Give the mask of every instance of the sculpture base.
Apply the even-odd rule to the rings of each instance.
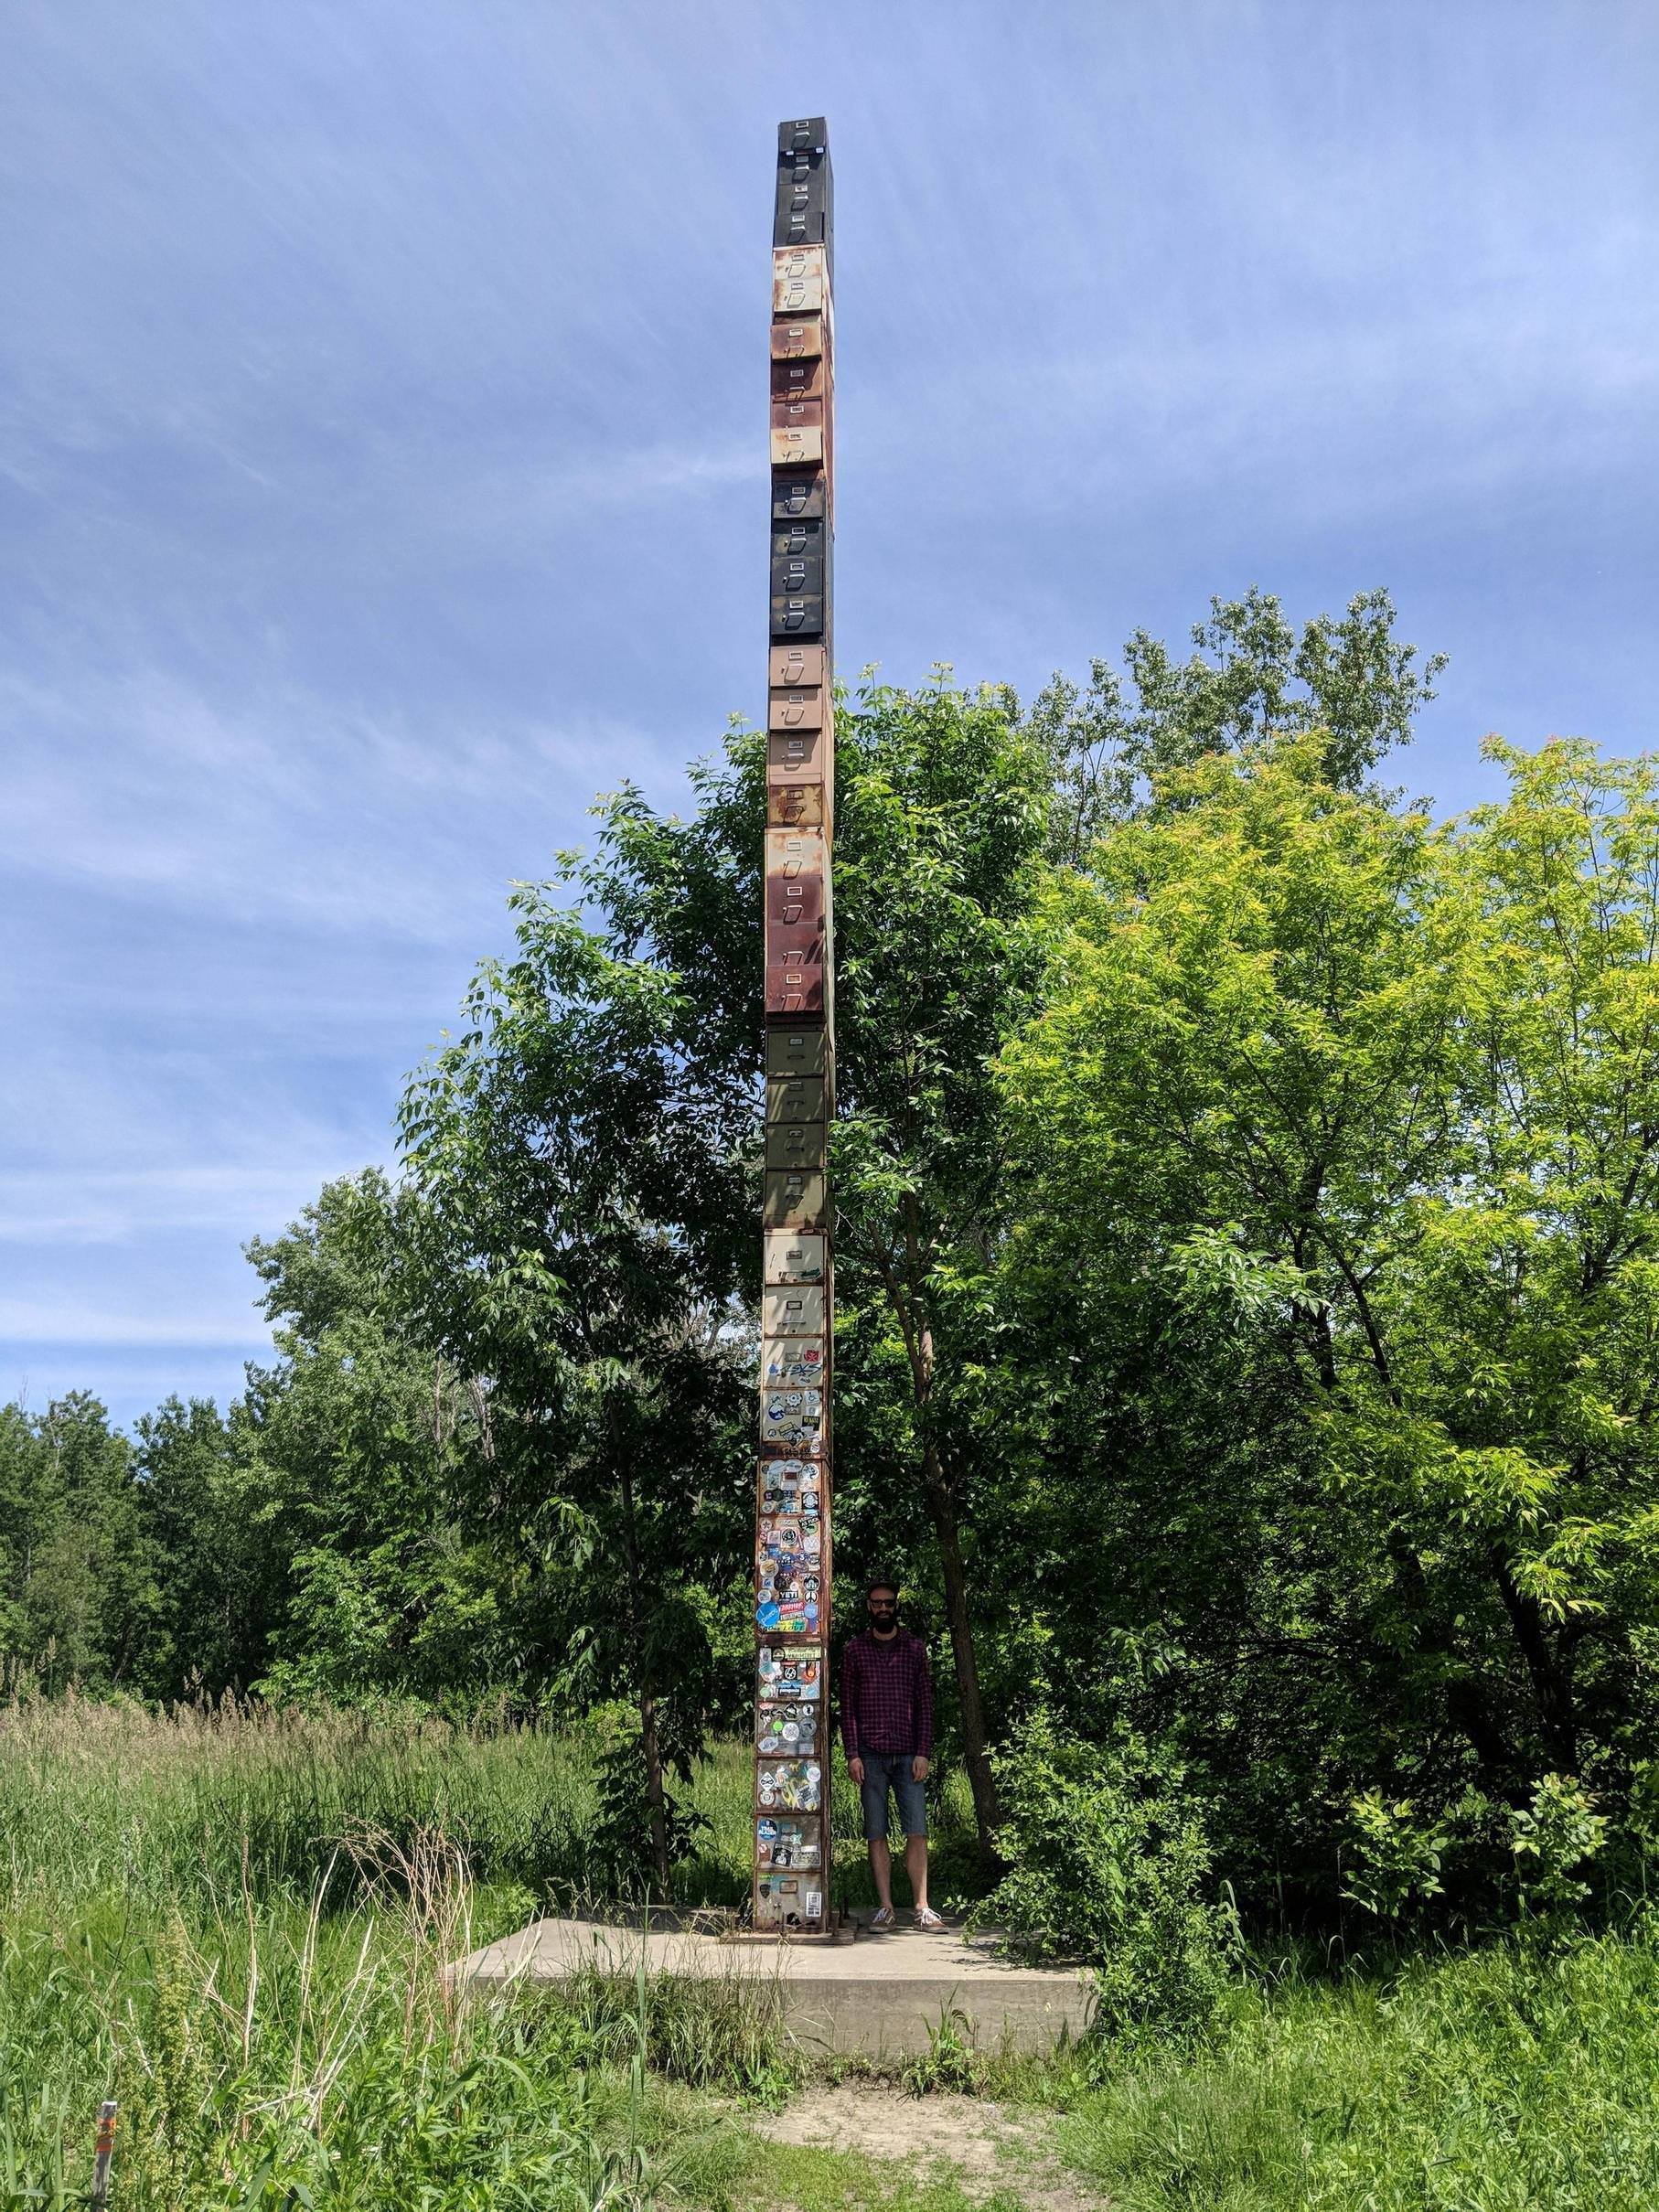
[[[642,1963],[649,1972],[733,1982],[753,1989],[757,2004],[776,2004],[790,2038],[812,2053],[858,2054],[878,2060],[924,2055],[944,2018],[958,2018],[982,2048],[1036,2051],[1080,2036],[1089,2021],[1092,1994],[1088,1977],[1073,1967],[1022,1965],[998,1955],[991,1933],[970,1940],[953,1929],[930,1933],[908,1926],[877,1933],[861,1925],[857,1940],[745,1933],[736,1938],[683,1929],[628,1929],[580,1920],[543,1919],[470,1955],[453,1970],[457,1979],[489,1989],[561,1980],[585,1968],[632,1978]]]

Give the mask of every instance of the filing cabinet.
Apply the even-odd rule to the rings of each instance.
[[[773,1234],[763,1236],[763,1272],[765,1285],[823,1285],[827,1282],[828,1253],[826,1240],[821,1236],[794,1236],[784,1234]],[[817,1086],[817,1095],[822,1099],[823,1087],[820,1080]]]
[[[793,1027],[783,1025],[768,1027],[765,1041],[765,1071],[768,1077],[826,1079],[828,1072],[828,1040],[821,1023]]]
[[[768,732],[767,752],[767,779],[769,784],[808,783],[825,784],[828,753],[827,732],[818,729]]]
[[[768,726],[772,732],[798,730],[818,731],[824,727],[827,711],[825,690],[821,686],[776,689],[768,696]]]
[[[827,364],[820,352],[796,358],[787,356],[772,358],[770,365],[770,385],[773,405],[782,401],[823,401],[827,384]]]
[[[793,156],[803,151],[828,154],[827,119],[822,116],[784,118],[777,126],[777,151],[779,157]]]
[[[796,689],[810,687],[823,690],[827,681],[826,649],[821,643],[773,644],[769,656],[768,683],[770,687]]]
[[[774,595],[771,600],[771,632],[774,638],[785,638],[795,636],[809,638],[821,638],[824,629],[824,601],[822,593],[796,595]]]
[[[824,457],[824,433],[821,425],[800,427],[780,426],[775,423],[771,432],[771,459],[775,470],[808,473],[821,466]]]
[[[824,152],[802,149],[779,158],[776,191],[774,246],[824,245],[828,239],[832,214],[832,176]]]
[[[769,827],[823,827],[826,823],[829,785],[824,783],[804,784],[773,783],[769,781],[767,788],[767,822]]]
[[[793,469],[787,465],[775,469],[772,481],[771,509],[775,520],[803,517],[823,518],[829,512],[827,480],[822,467],[804,464]]]
[[[828,272],[826,248],[822,242],[775,246],[773,261],[773,315],[789,319],[825,313]]]
[[[827,1176],[828,1135],[834,1110],[831,835],[834,792],[834,709],[829,653],[833,610],[833,187],[824,118],[793,117],[779,123],[774,210],[773,303],[768,363],[770,459],[769,637],[763,914],[765,1085],[755,1621],[757,1641],[753,1900],[755,1929],[827,1932],[830,1855],[826,1639],[832,1554],[830,1529],[831,1202]]]
[[[826,1117],[826,1085],[822,1077],[769,1076],[766,1081],[765,1116],[768,1123],[821,1120]]]
[[[765,1131],[765,1167],[770,1168],[823,1168],[826,1164],[826,1125],[820,1121],[807,1123],[779,1123],[769,1125]]]
[[[765,837],[765,870],[767,879],[808,876],[824,877],[828,862],[828,850],[823,833],[768,830]]]
[[[797,1334],[763,1340],[761,1350],[761,1384],[763,1390],[822,1389],[826,1373],[826,1339],[821,1335]]]
[[[764,1181],[763,1227],[823,1234],[828,1229],[828,1203],[825,1176],[820,1170],[766,1170]]]
[[[826,999],[823,965],[806,965],[795,962],[766,970],[765,1005],[768,1018],[794,1018],[824,1013]]]
[[[793,550],[780,550],[775,545],[771,561],[770,582],[774,606],[780,599],[813,598],[822,606],[824,593],[824,550],[821,544]]]
[[[762,1331],[765,1341],[786,1337],[815,1338],[821,1341],[826,1331],[826,1290],[822,1283],[773,1286],[763,1288]]]
[[[774,362],[820,358],[826,354],[824,321],[820,315],[812,315],[791,321],[775,320],[770,326],[770,356]]]
[[[821,434],[826,429],[825,409],[822,396],[809,397],[774,392],[771,401],[771,425],[774,431],[782,430],[817,431]]]
[[[792,937],[797,933],[811,930],[823,931],[826,888],[821,874],[789,877],[767,877],[765,901],[765,921],[768,936],[782,932]]]

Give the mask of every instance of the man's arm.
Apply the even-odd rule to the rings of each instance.
[[[926,1647],[918,1638],[915,1647],[916,1678],[914,1699],[917,1741],[915,1750],[920,1756],[931,1759],[933,1745],[933,1723],[930,1666]]]
[[[840,1726],[845,1755],[850,1763],[860,1757],[860,1745],[858,1707],[860,1686],[859,1648],[856,1639],[849,1642],[843,1656],[840,1682]]]

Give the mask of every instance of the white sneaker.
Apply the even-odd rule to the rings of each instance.
[[[895,1926],[895,1913],[891,1906],[879,1907],[870,1921],[869,1926],[872,1931],[882,1931],[890,1930]]]
[[[942,1916],[931,1907],[923,1907],[915,1912],[915,1925],[925,1930],[938,1930],[945,1925]]]

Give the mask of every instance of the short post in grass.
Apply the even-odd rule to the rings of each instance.
[[[113,2100],[106,2100],[101,2104],[94,2147],[94,2160],[90,2201],[92,2207],[101,2208],[107,2206],[116,2124],[117,2102]]]

